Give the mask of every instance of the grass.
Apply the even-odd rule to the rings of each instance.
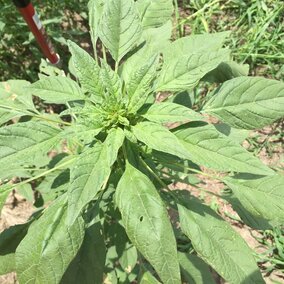
[[[181,0],[178,13],[179,17],[176,27],[180,35],[194,34],[206,32],[215,32],[227,30],[233,31],[229,43],[236,61],[250,64],[251,75],[258,75],[283,80],[284,78],[284,69],[283,65],[284,61],[284,6],[282,0],[229,0],[225,1],[219,0],[197,0],[193,1]]]
[[[262,237],[256,239],[263,245],[268,248],[262,253],[258,255],[258,262],[262,267],[264,272],[268,274],[268,275],[275,270],[276,270],[284,274],[284,227],[276,227],[272,230],[268,230],[263,232]]]

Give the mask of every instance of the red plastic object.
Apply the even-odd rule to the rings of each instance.
[[[15,0],[13,1],[22,15],[29,27],[41,49],[45,57],[49,60],[51,64],[55,64],[59,63],[60,59],[59,55],[56,53],[54,48],[46,33],[46,32],[40,20],[38,15],[35,10],[32,4],[29,0]]]

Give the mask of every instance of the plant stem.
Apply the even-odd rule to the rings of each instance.
[[[10,187],[11,189],[15,187],[24,185],[33,181],[49,174],[60,169],[74,161],[77,158],[73,158],[59,165],[58,166],[48,170],[34,177],[28,179],[16,184],[11,185]]]
[[[176,196],[171,191],[168,187],[160,178],[147,164],[139,155],[139,159],[140,161],[143,165],[152,175],[160,184],[162,187],[162,188],[167,190],[167,194],[168,192],[175,201],[177,201],[178,200]]]
[[[196,169],[185,166],[175,163],[170,163],[173,165],[180,168],[180,169],[192,171],[192,172],[203,175],[204,176],[208,177],[212,179],[216,179],[217,180],[222,181],[222,178],[208,174],[203,172]]]
[[[248,56],[262,58],[266,59],[264,58],[273,59],[284,59],[284,55],[277,55],[261,54],[245,53],[233,53],[234,56],[238,56],[240,55],[250,57]]]
[[[73,124],[63,121],[59,121],[52,119],[47,118],[41,115],[30,115],[30,116],[38,118],[42,120],[44,120],[49,122],[58,123],[56,124],[61,124],[69,126]]]
[[[103,58],[105,62],[107,62],[106,51],[105,47],[104,46],[103,44],[102,46]]]
[[[177,26],[173,27],[175,28],[180,25],[181,25],[185,23],[189,20],[202,13],[208,8],[222,1],[220,0],[216,0],[208,4],[205,4],[201,9],[190,15],[184,19],[179,22]]]
[[[179,13],[178,1],[176,0],[174,0],[175,10],[176,25],[178,29],[179,37],[182,37],[182,30],[181,25],[179,25],[180,16]]]
[[[115,65],[115,73],[118,73],[119,62],[116,62]]]
[[[126,147],[125,149],[125,145],[123,142],[122,149],[122,150],[125,161],[128,161]]]
[[[11,106],[0,105],[0,109],[1,108],[11,111],[15,111],[21,113],[23,113],[25,115],[41,119],[47,121],[70,126],[72,124],[67,122],[62,121],[58,121],[53,119],[47,118],[46,117],[39,114],[35,114],[29,111],[23,110],[17,108],[9,107]]]

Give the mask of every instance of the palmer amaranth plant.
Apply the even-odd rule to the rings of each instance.
[[[272,123],[284,115],[284,84],[278,81],[247,76],[245,67],[231,61],[229,50],[222,47],[228,33],[193,35],[170,41],[172,28],[171,18],[173,11],[172,0],[93,0],[89,2],[91,38],[95,51],[94,59],[74,42],[68,42],[72,56],[70,68],[77,80],[72,80],[61,71],[49,76],[41,74],[40,80],[32,84],[20,80],[3,82],[1,86],[0,121],[3,126],[0,131],[0,163],[2,184],[0,188],[1,208],[12,189],[21,190],[31,184],[38,197],[35,204],[38,208],[27,223],[11,227],[0,234],[0,274],[16,271],[19,283],[159,283],[210,283],[214,281],[209,271],[209,265],[229,283],[264,283],[251,249],[233,228],[213,210],[187,191],[169,189],[169,185],[178,180],[181,172],[211,176],[204,168],[220,171],[219,178],[232,192],[228,199],[244,222],[253,228],[264,229],[284,223],[284,178],[242,147],[235,135],[228,135],[230,131],[237,132],[241,129],[257,129]],[[200,81],[220,83],[201,109],[197,111],[177,102],[174,95],[194,89]],[[59,114],[45,113],[34,106],[32,95],[52,104],[66,104],[66,109]],[[224,123],[227,131],[223,133],[205,119],[209,115]],[[155,98],[162,92],[172,94],[162,101]],[[101,43],[102,59],[98,54],[96,48],[98,39]],[[5,123],[15,118],[20,118],[13,124]],[[13,177],[14,184],[8,181]]]

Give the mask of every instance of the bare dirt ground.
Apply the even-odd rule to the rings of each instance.
[[[31,215],[33,211],[33,205],[27,201],[19,195],[17,193],[13,192],[8,198],[6,203],[1,213],[0,218],[0,233],[6,229],[14,225],[18,224],[25,223],[27,220]],[[9,273],[9,274],[2,276],[0,276],[0,284],[14,284],[18,283],[16,279],[16,274],[14,273]]]

